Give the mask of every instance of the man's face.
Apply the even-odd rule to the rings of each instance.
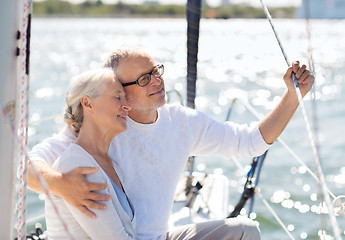
[[[143,87],[142,87],[137,84],[131,85],[124,87],[126,94],[127,100],[132,109],[131,111],[136,111],[145,112],[156,111],[158,107],[162,106],[166,103],[165,96],[165,90],[164,81],[162,76],[157,78],[152,73],[150,83]],[[150,56],[145,53],[141,53],[140,55],[131,56],[130,58],[120,60],[117,69],[117,76],[121,83],[126,83],[134,81],[144,74],[152,71],[156,65],[154,61]]]

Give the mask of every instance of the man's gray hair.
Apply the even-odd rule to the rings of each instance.
[[[103,67],[110,68],[116,73],[119,62],[123,59],[128,59],[128,58],[136,56],[143,53],[143,51],[138,48],[126,48],[122,49],[118,49],[111,53],[107,58],[104,63]]]

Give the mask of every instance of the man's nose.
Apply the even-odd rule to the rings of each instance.
[[[151,80],[150,84],[153,85],[159,85],[161,84],[163,80],[161,76],[159,77],[155,76],[157,75],[152,74],[151,76]]]

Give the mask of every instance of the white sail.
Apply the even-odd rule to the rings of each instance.
[[[15,105],[17,86],[17,73],[16,75],[17,64],[16,53],[17,43],[16,39],[18,26],[17,1],[9,0],[0,0],[0,58],[0,79],[1,83],[0,92],[0,100],[2,111],[7,108],[7,112],[10,113],[11,121],[15,122]],[[15,157],[16,143],[11,128],[11,124],[8,118],[3,113],[0,119],[0,190],[1,194],[0,203],[1,220],[0,229],[0,233],[1,239],[13,239],[13,218],[14,196],[15,162]]]

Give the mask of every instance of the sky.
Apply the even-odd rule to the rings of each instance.
[[[265,2],[268,7],[270,6],[272,7],[279,6],[297,6],[301,5],[302,0],[264,0],[264,4]],[[231,3],[244,3],[249,4],[255,6],[261,6],[260,1],[261,0],[230,0]],[[158,0],[160,3],[165,4],[186,4],[187,0]],[[223,0],[206,0],[208,4],[212,6],[216,6],[220,4]],[[139,3],[139,4],[144,2],[144,0],[121,0],[126,3],[131,3],[135,4]],[[118,0],[101,0],[105,3],[114,3],[118,2]],[[77,3],[85,1],[86,0],[69,0],[69,1]]]

